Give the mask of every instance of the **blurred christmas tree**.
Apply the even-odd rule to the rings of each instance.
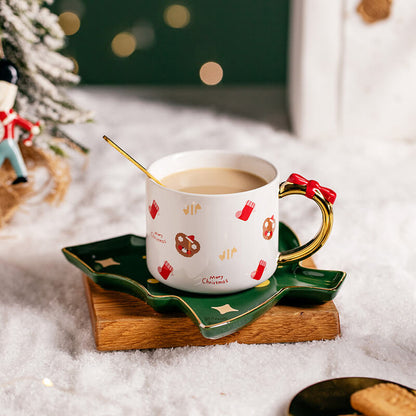
[[[87,149],[69,137],[61,129],[59,125],[84,122],[91,120],[91,113],[78,107],[67,94],[67,88],[79,84],[79,76],[73,73],[74,65],[71,59],[65,57],[58,52],[65,44],[65,35],[58,21],[58,17],[47,8],[54,0],[0,0],[0,22],[1,28],[0,37],[1,43],[0,54],[12,62],[17,68],[19,73],[18,88],[15,109],[20,115],[30,120],[42,120],[42,134],[35,138],[33,147],[20,146],[29,171],[33,171],[40,166],[46,167],[54,184],[45,198],[51,201],[61,200],[65,193],[69,182],[69,169],[65,157],[68,149],[74,149],[86,153]],[[0,221],[7,217],[4,206],[8,207],[6,212],[12,212],[14,205],[4,199],[7,192],[14,195],[16,202],[29,192],[21,186],[16,186],[9,190],[8,186],[11,168],[5,163],[0,170],[0,184],[5,189],[0,189]]]
[[[15,64],[19,71],[19,91],[16,102],[16,111],[26,118],[41,119],[45,124],[45,130],[52,135],[56,135],[58,125],[88,121],[92,118],[90,112],[80,109],[67,95],[66,88],[78,84],[80,77],[73,73],[74,63],[70,58],[65,57],[57,51],[65,45],[65,35],[58,21],[58,17],[49,10],[44,4],[50,4],[54,1],[34,0],[0,0],[0,9],[1,39],[4,56]]]

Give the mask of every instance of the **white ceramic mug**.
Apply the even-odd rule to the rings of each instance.
[[[186,193],[161,186],[150,179],[146,182],[147,215],[146,252],[147,267],[154,278],[171,287],[191,292],[210,294],[223,294],[241,291],[258,285],[270,278],[279,264],[302,260],[318,250],[326,240],[332,227],[332,205],[336,195],[330,189],[321,187],[316,181],[308,181],[299,175],[293,173],[287,181],[280,184],[278,170],[266,160],[251,155],[213,150],[200,150],[169,155],[153,163],[148,170],[163,183],[163,178],[176,172],[207,167],[219,167],[243,170],[263,178],[268,183],[258,188],[238,193],[213,195]],[[306,244],[290,252],[278,253],[279,198],[290,194],[303,194],[314,200],[322,210],[322,225],[316,237]]]

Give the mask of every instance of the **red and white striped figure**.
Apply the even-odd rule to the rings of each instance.
[[[160,275],[161,275],[163,279],[167,280],[173,270],[173,268],[169,263],[168,261],[165,261],[162,267],[158,267],[158,271]]]
[[[155,218],[159,210],[159,207],[155,200],[154,199],[151,206],[149,206],[149,212],[150,214],[152,219],[156,219]]]
[[[255,206],[255,203],[252,201],[248,200],[245,205],[243,209],[241,211],[237,211],[235,215],[237,218],[243,221],[247,221],[249,218]]]
[[[31,146],[33,136],[40,133],[40,122],[34,124],[20,116],[12,108],[14,104],[17,92],[18,70],[11,62],[6,59],[0,59],[0,127],[2,131],[0,133],[0,168],[6,159],[9,160],[17,176],[12,185],[20,183],[27,182],[27,170],[25,164],[15,137],[15,126],[21,127],[29,132],[29,136],[23,140],[23,144],[27,146]]]
[[[251,273],[251,277],[256,280],[260,280],[262,276],[266,266],[266,261],[262,260],[260,260],[259,264],[256,270],[257,271],[255,271]]]

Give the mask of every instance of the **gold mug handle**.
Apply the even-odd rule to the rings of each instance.
[[[280,184],[279,191],[279,199],[289,195],[297,194],[304,195],[316,202],[321,210],[322,216],[322,222],[321,227],[316,236],[307,243],[299,247],[280,253],[278,260],[279,266],[293,262],[298,262],[309,257],[323,246],[329,236],[333,223],[333,212],[332,207],[336,197],[336,193],[331,189],[323,187],[317,182],[313,180],[308,180],[299,175],[294,173],[284,182]]]

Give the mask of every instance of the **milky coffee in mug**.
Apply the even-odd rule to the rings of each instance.
[[[236,169],[217,167],[207,167],[205,168],[192,169],[174,173],[163,178],[163,184],[168,188],[188,193],[207,194],[222,194],[242,192],[261,187],[267,183],[263,178],[252,173],[245,171]]]
[[[166,186],[161,186],[150,179],[146,180],[146,256],[147,266],[152,276],[160,282],[177,289],[204,294],[222,294],[236,292],[257,286],[271,277],[279,264],[302,260],[318,250],[326,240],[332,227],[332,204],[335,199],[335,193],[327,188],[323,188],[315,181],[308,181],[294,173],[280,185],[278,172],[274,165],[265,160],[251,155],[215,150],[200,150],[169,155],[153,163],[148,170]],[[316,237],[308,243],[293,251],[280,253],[278,249],[279,199],[289,194],[301,194],[313,199],[322,210],[322,225]]]

